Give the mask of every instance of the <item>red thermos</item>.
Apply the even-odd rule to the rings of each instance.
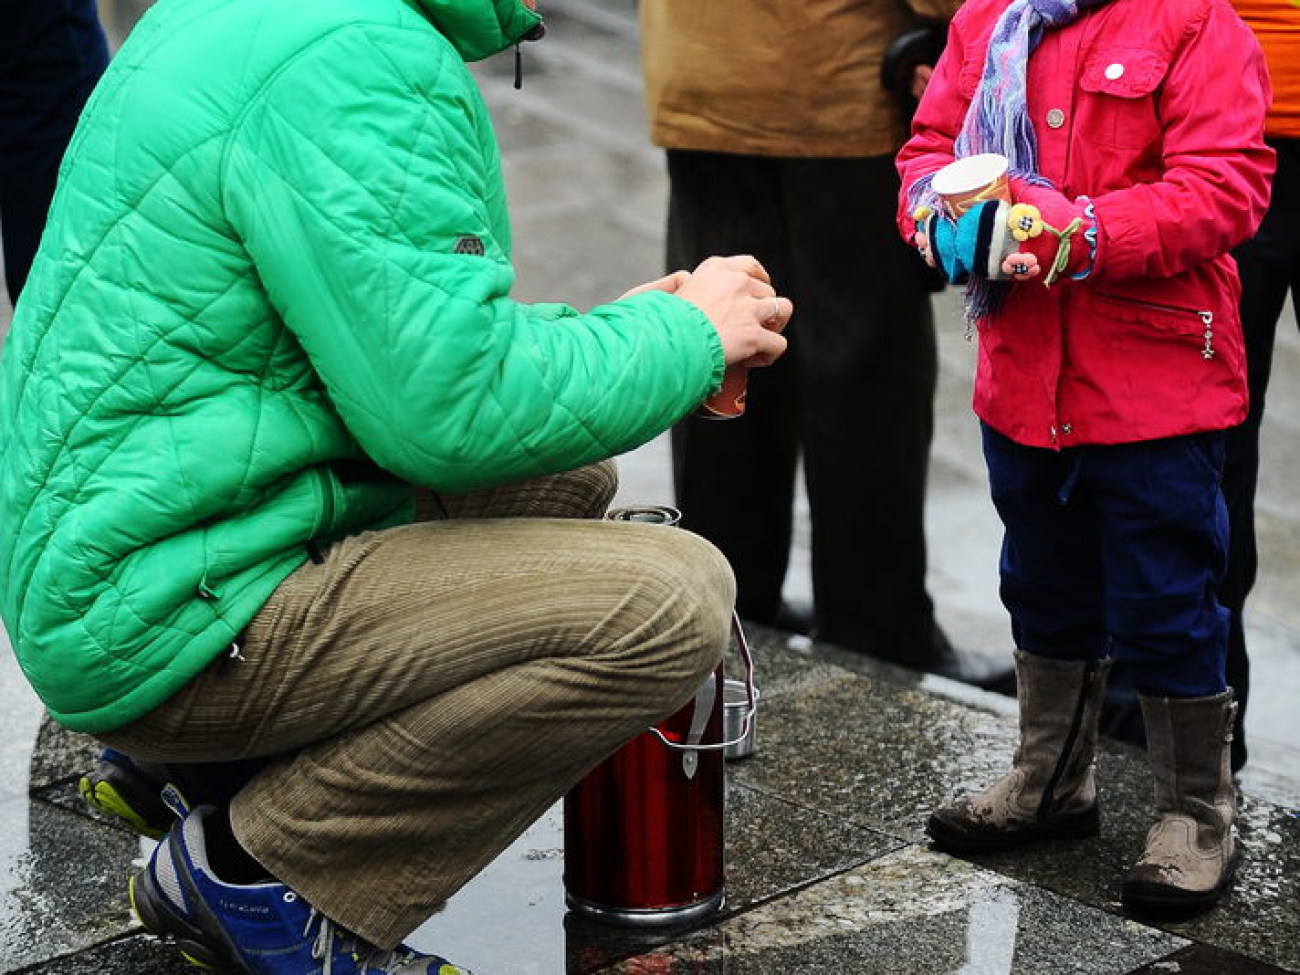
[[[566,904],[577,913],[601,921],[636,926],[680,924],[706,916],[721,907],[724,896],[724,674],[720,665],[701,685],[693,699],[668,718],[633,739],[589,773],[564,799],[564,822]],[[642,508],[611,511],[610,519],[676,523],[677,512],[670,508]],[[739,625],[732,620],[747,664],[751,720],[754,698],[751,661]]]
[[[721,906],[724,894],[724,758],[722,750],[678,751],[669,748],[650,730],[633,739],[591,772],[565,797],[564,809],[566,903],[572,910],[594,919],[629,925],[663,925],[681,923],[706,916]],[[694,700],[655,727],[670,741],[681,744],[722,742],[722,674],[720,666],[702,685]]]

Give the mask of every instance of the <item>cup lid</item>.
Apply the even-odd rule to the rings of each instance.
[[[931,183],[931,189],[936,193],[944,196],[966,193],[984,188],[992,183],[1007,171],[1009,163],[1005,156],[995,153],[982,153],[958,159],[936,172]]]

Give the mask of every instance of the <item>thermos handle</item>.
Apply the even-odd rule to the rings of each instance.
[[[739,651],[745,665],[746,711],[742,718],[738,737],[717,743],[690,742],[694,738],[695,722],[700,720],[700,712],[704,711],[706,718],[710,709],[701,708],[698,701],[690,735],[687,743],[674,742],[653,725],[649,730],[669,749],[687,752],[710,751],[722,750],[736,745],[744,740],[756,713],[757,699],[754,675],[753,657],[737,613],[733,609],[732,618],[732,631],[736,638]],[[710,676],[709,683],[715,679]]]
[[[732,609],[732,629],[745,665],[746,711],[742,719],[738,737],[721,743],[707,744],[692,740],[702,736],[704,726],[711,712],[714,698],[710,695],[706,706],[701,694],[697,694],[695,711],[687,743],[672,742],[656,726],[649,729],[667,747],[675,751],[692,752],[723,750],[741,743],[747,735],[756,713],[757,699],[752,655],[737,613]],[[676,508],[663,505],[634,505],[612,509],[606,513],[605,520],[641,522],[676,526],[682,515]],[[688,778],[694,774],[694,764],[687,762],[684,767]],[[743,412],[743,391],[738,412]],[[716,689],[710,688],[716,695]]]

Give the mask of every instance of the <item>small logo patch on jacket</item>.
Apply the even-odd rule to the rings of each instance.
[[[457,240],[453,252],[457,254],[465,254],[477,256],[483,256],[485,253],[485,247],[482,240],[478,236],[472,235],[464,235]]]

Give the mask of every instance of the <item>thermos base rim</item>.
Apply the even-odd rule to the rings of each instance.
[[[702,900],[684,905],[662,908],[635,908],[613,907],[592,902],[570,893],[566,893],[566,905],[576,913],[597,921],[629,927],[657,927],[683,924],[697,921],[719,910],[724,902],[725,891],[719,891]]]

